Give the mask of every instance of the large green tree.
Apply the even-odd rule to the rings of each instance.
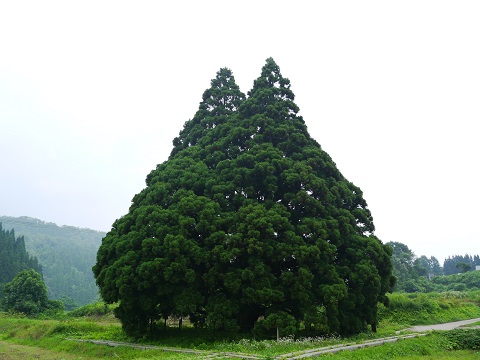
[[[221,69],[204,94],[198,110],[174,141],[174,148],[168,160],[161,164],[147,176],[145,189],[134,197],[128,214],[116,221],[102,242],[93,271],[105,302],[119,302],[117,314],[128,333],[139,334],[146,332],[160,319],[170,315],[187,316],[197,324],[213,329],[250,330],[257,327],[297,323],[308,320],[308,328],[312,330],[347,333],[359,332],[369,323],[375,329],[377,302],[387,303],[386,293],[393,284],[390,247],[385,246],[375,237],[372,217],[360,189],[343,177],[330,157],[310,135],[295,103],[289,80],[283,77],[273,59],[269,57],[247,98],[241,93],[230,70]]]
[[[13,280],[4,286],[4,297],[2,303],[4,310],[33,315],[41,313],[48,309],[57,311],[63,309],[63,304],[59,301],[52,301],[48,299],[47,290],[41,274],[32,269],[24,270],[17,274]]]

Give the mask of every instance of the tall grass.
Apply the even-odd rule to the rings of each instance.
[[[48,350],[52,359],[63,358],[58,354],[76,354],[78,358],[89,359],[116,358],[128,359],[151,358],[174,359],[188,359],[192,357],[187,354],[169,353],[158,350],[140,350],[123,346],[114,348],[107,346],[96,345],[91,343],[75,341],[71,339],[107,339],[117,341],[126,341],[133,340],[126,337],[119,326],[102,323],[97,323],[80,319],[60,320],[31,319],[23,317],[13,317],[9,315],[0,315],[0,341],[4,344],[14,344]]]
[[[174,353],[157,350],[141,350],[124,347],[114,348],[82,342],[67,340],[71,336],[78,338],[94,338],[106,335],[116,337],[121,329],[117,326],[82,321],[68,321],[15,318],[0,316],[0,339],[2,344],[8,343],[25,345],[47,350],[52,354],[51,359],[62,358],[61,354],[76,354],[78,358],[91,359],[111,358],[115,357],[125,359],[149,359],[153,358],[170,359],[188,359],[201,358],[212,352],[232,352],[256,355],[266,359],[275,357],[285,353],[294,352],[300,353],[307,349],[318,348],[340,343],[358,342],[359,337],[346,339],[334,338],[313,338],[295,339],[291,337],[284,338],[279,341],[268,340],[256,341],[248,339],[197,344],[197,349],[206,351],[204,355]],[[451,332],[436,332],[421,338],[401,340],[395,343],[387,344],[378,347],[352,351],[345,351],[329,356],[338,359],[442,359],[471,359],[478,358],[478,347],[480,336],[480,330],[458,330]]]
[[[387,307],[379,304],[379,319],[381,325],[398,327],[414,325],[423,325],[448,322],[480,317],[480,291],[473,292],[455,292],[433,293],[397,293],[389,294],[390,305]]]
[[[244,338],[225,334],[211,333],[201,329],[170,327],[154,341],[148,340],[150,344],[159,346],[196,349],[208,352],[234,352],[258,355],[267,358],[291,352],[299,352],[309,349],[323,347],[339,343],[356,342],[381,336],[386,336],[413,325],[429,324],[452,321],[476,317],[480,317],[480,290],[471,293],[457,292],[418,294],[405,294],[395,293],[390,295],[390,307],[379,306],[379,333],[375,334],[369,332],[345,339],[334,337],[284,338],[280,341],[268,340],[257,341],[249,337]],[[191,354],[181,354],[167,353],[156,350],[137,350],[124,347],[115,348],[74,341],[69,339],[83,339],[108,340],[126,342],[146,342],[146,339],[136,340],[127,337],[112,315],[112,308],[101,303],[90,305],[54,319],[32,319],[20,316],[0,315],[0,338],[2,342],[32,346],[60,353],[72,353],[84,358],[120,357],[126,359],[133,359],[158,357],[168,359],[179,359],[196,357]],[[457,354],[463,354],[464,358],[471,356],[471,349],[455,345],[462,336],[448,338],[440,334],[435,333],[421,339],[407,340],[373,349],[335,355],[335,357],[353,359],[388,359],[393,357],[386,356],[390,351],[397,354],[395,358],[413,358],[423,356],[443,359],[447,349],[457,350],[449,353],[453,358],[458,359]],[[476,341],[476,335],[469,335],[470,340]]]
[[[460,350],[456,350],[452,349],[452,342],[447,335],[449,332],[435,332],[426,336],[410,339],[400,340],[394,343],[390,343],[377,347],[367,348],[354,351],[343,351],[331,356],[339,360],[387,360],[391,359],[426,360],[468,360],[479,359],[478,351],[466,347]]]

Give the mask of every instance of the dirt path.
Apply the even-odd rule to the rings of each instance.
[[[396,342],[400,339],[412,338],[426,335],[425,333],[432,330],[450,330],[476,322],[480,322],[480,318],[434,325],[414,326],[405,330],[415,332],[411,334],[400,335],[364,341],[360,343],[341,344],[325,347],[306,350],[292,353],[284,354],[275,357],[275,359],[289,360],[301,359],[348,350],[355,350],[363,348],[378,346],[388,343]],[[206,359],[225,358],[260,359],[263,358],[259,356],[236,353],[216,352],[218,353],[187,349],[161,347],[109,341],[95,340],[74,340],[89,342],[101,345],[114,346],[126,346],[144,349],[154,349],[173,352],[189,353],[194,356],[202,357]]]
[[[276,356],[275,359],[280,360],[291,360],[302,359],[327,354],[331,354],[347,350],[355,350],[363,348],[378,346],[388,343],[396,342],[400,339],[412,338],[425,335],[425,334],[415,333],[417,334],[411,334],[368,340],[359,343],[341,344],[289,353]],[[263,359],[264,357],[255,355],[229,352],[210,352],[196,350],[175,348],[148,346],[130,343],[108,341],[96,340],[74,340],[77,341],[88,342],[100,345],[115,346],[126,346],[141,349],[152,349],[170,352],[188,353],[194,356],[206,359],[233,358],[237,358],[255,360]]]
[[[477,319],[472,319],[460,321],[441,324],[431,325],[415,326],[408,329],[407,330],[415,332],[422,332],[434,330],[452,330],[456,328],[477,322],[480,322],[480,318],[475,318]]]

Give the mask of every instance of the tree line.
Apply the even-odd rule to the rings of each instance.
[[[8,230],[4,229],[0,221],[0,308],[4,310],[31,315],[41,313],[47,310],[56,311],[63,310],[63,303],[59,301],[52,301],[48,299],[47,290],[42,277],[42,269],[36,257],[30,256],[26,250],[25,244],[25,240],[23,236],[15,237],[15,233],[14,229]]]
[[[30,256],[26,250],[25,244],[25,240],[23,236],[16,237],[14,229],[8,230],[4,229],[2,224],[0,221],[0,297],[2,294],[4,285],[14,279],[14,278],[21,270],[32,269],[39,273],[42,273],[42,267],[39,263],[37,258],[33,256]]]
[[[476,265],[480,265],[479,256],[477,255],[472,256],[467,254],[463,256],[455,255],[449,257],[444,260],[443,267],[434,256],[428,257],[424,255],[417,257],[413,251],[405,244],[398,242],[389,242],[386,244],[393,249],[392,256],[393,272],[397,280],[393,289],[394,291],[417,292],[422,292],[452,290],[459,290],[469,288],[475,284],[470,281],[466,284],[455,286],[455,281],[451,285],[449,279],[442,279],[438,277],[444,275],[446,276],[474,271]],[[443,285],[437,287],[435,284]],[[451,279],[459,279],[454,277]]]
[[[12,229],[23,237],[27,251],[37,259],[42,268],[43,276],[47,289],[49,298],[62,300],[70,308],[76,307],[90,303],[98,299],[98,290],[91,268],[95,264],[96,254],[105,233],[99,231],[68,226],[61,226],[30,217],[16,217],[0,216],[0,222]]]
[[[460,255],[454,255],[449,257],[445,259],[443,267],[443,271],[444,275],[449,275],[461,273],[475,270],[476,266],[480,266],[480,255],[475,255],[471,256],[471,255],[466,254],[462,256]]]

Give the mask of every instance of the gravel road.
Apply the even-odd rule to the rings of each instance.
[[[280,359],[284,360],[288,359],[293,360],[323,355],[324,354],[332,354],[340,351],[349,350],[354,350],[362,348],[377,346],[387,343],[398,341],[400,339],[406,339],[426,335],[425,332],[432,330],[450,330],[480,321],[480,318],[476,318],[467,320],[433,325],[415,326],[405,330],[416,332],[413,334],[399,335],[390,337],[364,341],[360,343],[348,344],[342,344],[319,348],[300,351],[297,353],[290,353],[277,356],[276,359]],[[189,353],[193,356],[201,357],[205,359],[227,358],[260,359],[260,356],[235,353],[220,352],[218,353],[211,353],[199,350],[170,348],[135,344],[100,340],[77,340],[74,341],[89,342],[102,345],[115,346],[126,346],[144,349],[153,349],[174,352]]]
[[[423,332],[433,330],[450,330],[466,325],[477,322],[480,322],[480,318],[475,318],[477,319],[472,319],[460,321],[441,324],[416,326],[409,328],[408,330],[416,332]]]

